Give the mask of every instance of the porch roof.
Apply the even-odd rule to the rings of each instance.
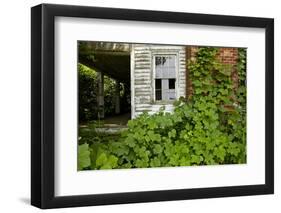
[[[130,44],[120,43],[99,42],[95,42],[79,41],[79,52],[78,57],[79,63],[83,64],[100,72],[101,72],[110,77],[124,83],[130,83]]]

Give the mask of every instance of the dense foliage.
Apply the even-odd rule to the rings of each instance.
[[[128,130],[122,132],[118,139],[110,139],[106,142],[97,142],[92,139],[81,137],[79,149],[79,169],[100,169],[123,168],[139,168],[173,166],[207,165],[222,164],[234,164],[246,162],[246,88],[245,84],[246,76],[246,52],[242,49],[239,50],[239,59],[237,67],[233,67],[219,63],[216,58],[217,52],[217,48],[199,48],[196,59],[189,61],[188,67],[193,89],[193,94],[189,100],[181,99],[175,102],[175,108],[173,113],[165,113],[163,107],[158,113],[151,115],[144,113],[137,118],[128,122]],[[233,69],[237,69],[239,77],[239,84],[238,88],[234,88],[233,80],[231,76]]]
[[[79,84],[79,121],[87,121],[96,118],[97,112],[98,112],[97,103],[96,90],[97,92],[97,75],[95,71],[81,64],[78,64]]]
[[[97,87],[97,72],[81,64],[78,64],[79,82],[79,121],[81,122],[90,121],[94,120],[98,118],[97,95],[98,88]],[[115,88],[115,84],[116,84],[114,80],[106,76],[104,76],[104,112],[106,116],[114,114],[115,110],[114,105],[114,101],[115,93],[114,95]],[[122,109],[126,108],[128,104],[126,101],[126,97],[124,91],[125,89],[123,84],[120,84],[121,102]]]

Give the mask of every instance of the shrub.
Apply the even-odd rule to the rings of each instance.
[[[81,64],[78,64],[78,68],[79,88],[79,121],[86,121],[96,119],[97,111],[98,113],[97,102],[97,93],[96,95],[97,87],[97,75],[95,71]]]

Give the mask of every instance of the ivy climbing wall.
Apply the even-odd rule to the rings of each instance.
[[[226,47],[221,47],[223,48],[218,48],[218,50],[216,56],[217,59],[220,63],[233,66],[232,67],[232,71],[231,76],[233,83],[232,81],[235,90],[237,90],[239,81],[237,67],[239,56],[238,48]],[[200,47],[194,46],[187,46],[186,49],[186,61],[190,60],[195,62],[197,53]],[[189,76],[189,71],[187,67],[186,73],[187,71],[186,80],[186,97],[190,98],[190,97],[193,93],[192,81],[191,80]]]

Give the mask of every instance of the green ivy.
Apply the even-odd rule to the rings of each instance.
[[[199,48],[195,60],[188,61],[188,68],[193,89],[193,93],[191,97],[188,101],[182,98],[174,103],[175,108],[173,113],[165,113],[163,107],[158,113],[151,115],[144,113],[135,119],[128,121],[128,130],[123,132],[118,140],[110,140],[106,143],[94,143],[89,146],[91,163],[91,169],[132,168],[139,168],[173,166],[211,165],[220,164],[237,164],[246,162],[246,88],[245,84],[246,76],[246,53],[244,49],[239,49],[239,60],[236,67],[219,63],[217,59],[218,48]],[[236,68],[239,76],[239,86],[235,90],[232,78],[232,72]],[[86,169],[90,165],[86,164]]]

